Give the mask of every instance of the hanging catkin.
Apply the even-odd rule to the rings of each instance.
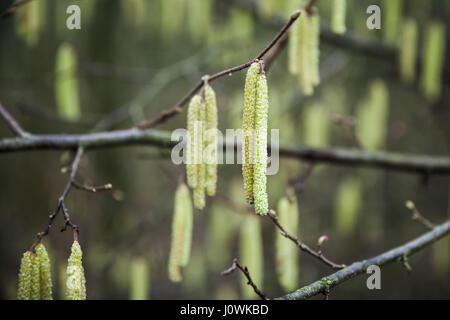
[[[294,75],[298,74],[299,70],[299,59],[298,55],[299,51],[300,33],[300,24],[299,20],[303,17],[299,17],[301,18],[296,20],[290,29],[290,33],[288,43],[288,68],[290,73]]]
[[[343,236],[348,237],[354,230],[356,226],[361,207],[361,183],[359,179],[350,177],[340,183],[335,201],[335,221],[338,232]]]
[[[31,289],[32,267],[32,252],[28,251],[24,253],[24,254],[21,260],[19,275],[18,292],[18,300],[30,300],[31,296]]]
[[[244,106],[243,111],[242,134],[242,169],[244,182],[244,186],[246,198],[249,203],[253,203],[253,185],[254,163],[254,142],[255,120],[256,89],[257,78],[261,68],[259,63],[255,62],[250,67],[247,73],[244,92]]]
[[[214,91],[211,86],[207,85],[206,84],[204,94],[205,94],[206,110],[206,120],[205,143],[205,149],[206,177],[206,191],[209,196],[214,196],[216,192],[217,176],[217,127],[218,123],[216,95]]]
[[[299,71],[299,79],[300,85],[304,95],[309,96],[313,94],[313,89],[310,59],[311,53],[311,45],[312,41],[310,41],[311,37],[311,29],[310,16],[306,13],[300,17],[299,22],[299,29],[300,27],[299,36],[299,48],[298,57],[299,61],[298,65]]]
[[[186,266],[189,260],[191,248],[193,225],[193,210],[188,187],[184,184],[180,184],[176,192],[175,196],[174,213],[172,225],[172,231],[171,248],[169,257],[168,272],[169,279],[174,282],[180,282],[182,278],[180,267]]]
[[[206,114],[206,104],[204,100],[202,100],[199,106],[198,111],[196,124],[195,129],[195,153],[196,161],[197,181],[196,186],[194,189],[193,197],[194,199],[194,207],[201,210],[205,207],[205,192],[206,170],[206,165],[203,157],[204,149],[204,130]]]
[[[413,18],[409,18],[404,21],[402,28],[402,36],[400,40],[399,64],[400,68],[400,73],[402,80],[408,83],[412,83],[414,81],[416,73],[416,67],[418,40],[418,29],[416,21]]]
[[[67,276],[66,285],[66,298],[70,300],[86,300],[86,284],[84,272],[84,269],[82,265],[82,251],[78,241],[75,240],[72,245],[71,250],[71,254],[68,261],[66,272]]]
[[[52,286],[51,273],[49,256],[45,247],[41,242],[35,249],[37,257],[40,267],[40,300],[52,300]]]
[[[346,17],[346,7],[347,5],[346,0],[331,0],[333,1],[332,6],[332,16],[331,27],[333,32],[337,34],[344,34],[346,31],[346,25],[345,21]]]
[[[130,273],[130,300],[148,300],[149,285],[150,277],[149,267],[148,263],[146,259],[141,257],[142,258],[133,258],[131,262]]]
[[[403,10],[403,0],[384,0],[383,16],[384,18],[383,35],[384,41],[388,44],[393,46],[397,46],[399,36],[399,32],[400,26]]]
[[[260,215],[266,215],[268,211],[268,198],[266,190],[267,178],[266,179],[267,157],[267,144],[268,110],[269,106],[268,95],[268,89],[266,77],[263,70],[257,79],[256,92],[255,117],[255,160],[253,181],[253,189],[255,212]]]
[[[423,69],[421,82],[424,95],[431,100],[435,100],[439,98],[442,90],[441,79],[445,56],[445,25],[440,22],[431,22],[427,27],[425,39],[425,44],[423,48],[422,59],[423,59],[422,64]]]
[[[298,261],[299,251],[297,247],[290,242],[280,233],[278,227],[276,230],[276,264],[278,279],[281,286],[287,291],[291,291],[298,287],[298,270],[299,266]],[[298,219],[299,221],[297,202],[295,197],[291,195],[290,199],[284,197],[278,202],[277,215],[280,223],[290,235],[297,236],[298,231]]]
[[[40,300],[40,265],[38,257],[34,254],[32,254],[31,259],[31,289],[30,300]]]
[[[320,15],[316,12],[311,16],[310,24],[311,22],[310,33],[310,54],[311,82],[314,87],[320,85],[320,25]]]
[[[187,115],[187,123],[188,139],[186,152],[187,154],[186,158],[187,162],[186,168],[187,172],[187,179],[188,185],[192,188],[196,188],[198,180],[197,168],[198,158],[196,146],[198,143],[197,139],[196,130],[198,130],[198,124],[197,122],[199,109],[201,108],[201,98],[199,95],[195,95],[191,100],[188,108]]]

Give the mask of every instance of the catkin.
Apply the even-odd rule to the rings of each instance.
[[[412,83],[414,81],[416,73],[417,48],[418,46],[418,27],[416,21],[411,18],[407,18],[403,24],[402,31],[402,35],[400,43],[399,59],[400,73],[402,80],[408,83]]]
[[[423,49],[422,60],[422,67],[423,65],[421,84],[425,96],[431,100],[435,100],[440,97],[442,89],[441,80],[445,57],[445,25],[440,22],[433,22],[428,25],[426,32],[425,43]]]
[[[266,182],[267,152],[267,129],[269,101],[268,100],[268,89],[266,77],[264,73],[263,73],[258,76],[256,88],[255,121],[255,128],[256,138],[255,149],[256,156],[254,168],[253,183],[253,189],[255,212],[260,215],[266,215],[268,211],[268,198],[266,190]]]
[[[207,85],[205,87],[206,117],[205,146],[206,179],[206,191],[209,196],[214,196],[216,192],[217,176],[217,127],[218,123],[216,95],[214,91],[211,86]]]
[[[24,254],[21,260],[19,275],[18,292],[18,300],[30,300],[31,296],[31,288],[32,266],[32,252],[28,251],[24,253]]]
[[[35,249],[37,257],[40,267],[40,300],[52,300],[52,284],[51,275],[50,262],[48,254],[45,247],[42,243],[37,245]]]
[[[347,6],[346,0],[333,0],[332,7],[332,16],[331,27],[333,32],[337,34],[344,34],[346,31],[346,26],[345,22],[346,16],[346,4]]]
[[[198,113],[201,106],[201,98],[199,95],[195,95],[191,100],[188,108],[187,115],[187,129],[188,133],[187,146],[186,152],[187,154],[186,158],[187,162],[186,168],[187,172],[187,179],[188,185],[192,188],[196,188],[198,180],[197,169],[197,163],[196,144],[198,143],[196,133],[197,128]]]
[[[168,272],[169,279],[174,282],[180,282],[182,278],[180,267],[186,266],[189,260],[191,248],[193,225],[193,210],[188,188],[185,184],[181,184],[178,188],[175,195],[174,213],[172,225],[172,233],[171,248],[169,257]]]
[[[205,101],[202,101],[199,107],[198,111],[198,115],[195,128],[195,147],[196,161],[197,181],[196,186],[194,190],[194,204],[195,208],[202,210],[205,206],[205,196],[206,166],[205,162],[203,158],[204,144],[204,126],[206,114],[206,105]]]
[[[135,258],[131,260],[130,275],[130,300],[147,300],[148,298],[150,275],[149,270],[149,266],[145,258]]]
[[[298,55],[299,63],[299,81],[304,95],[309,96],[313,94],[313,85],[312,80],[310,59],[311,53],[311,28],[310,17],[306,12],[299,20],[300,27],[299,44],[299,51]]]
[[[40,300],[40,265],[38,257],[34,254],[32,254],[31,257],[31,287],[30,300]]]
[[[74,241],[71,250],[71,254],[68,261],[66,272],[67,276],[66,285],[66,298],[70,300],[86,300],[86,284],[84,272],[84,269],[82,265],[82,251],[78,241]]]
[[[361,207],[361,184],[359,180],[355,178],[351,177],[345,179],[339,186],[335,201],[335,221],[337,229],[340,234],[344,236],[349,236],[354,230],[357,222]]]
[[[242,169],[244,182],[244,186],[246,198],[249,203],[254,203],[253,193],[254,158],[254,141],[255,119],[256,91],[256,86],[259,72],[261,68],[259,63],[255,62],[250,67],[247,73],[244,92],[244,106],[243,111],[242,134],[243,134],[242,145],[243,150],[242,155]]]
[[[403,0],[384,0],[383,17],[385,18],[384,23],[383,32],[384,30],[383,37],[385,42],[390,45],[396,46],[398,41],[400,24],[402,16],[403,8]]]
[[[291,291],[298,287],[298,261],[299,251],[297,247],[290,242],[281,234],[277,227],[276,232],[276,265],[279,283],[285,291]],[[298,212],[297,202],[295,197],[288,198],[284,196],[278,203],[277,214],[279,222],[286,230],[290,234],[296,236],[297,234],[299,217]]]
[[[316,13],[311,16],[310,21],[311,25],[310,30],[309,40],[310,50],[310,58],[311,78],[311,82],[314,87],[320,84],[320,48],[319,50],[320,44],[320,15]]]
[[[299,20],[295,21],[290,30],[290,34],[288,42],[288,68],[290,73],[294,75],[298,74],[299,70],[299,60],[298,55],[299,51],[300,33],[300,24]]]

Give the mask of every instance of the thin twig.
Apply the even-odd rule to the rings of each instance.
[[[0,114],[10,129],[13,133],[20,137],[24,137],[26,134],[25,132],[17,122],[11,115],[3,106],[0,102]]]
[[[324,256],[321,251],[317,252],[304,243],[294,236],[288,233],[282,225],[279,222],[278,218],[275,211],[271,210],[268,215],[267,215],[281,232],[282,235],[293,242],[303,251],[314,257],[334,269],[342,269],[347,266],[343,264],[338,264],[333,262]]]
[[[316,162],[314,161],[309,162],[309,163],[307,167],[302,174],[298,178],[290,180],[289,184],[293,185],[295,193],[299,195],[300,194],[304,191],[304,189],[306,182],[311,175],[316,164]]]
[[[75,180],[73,182],[72,180],[72,185],[77,189],[86,191],[90,192],[95,193],[99,191],[108,191],[112,189],[112,184],[109,183],[107,184],[96,186],[91,186],[84,184],[81,183]]]
[[[224,76],[229,75],[247,68],[253,63],[263,58],[277,43],[284,36],[291,26],[299,17],[301,13],[301,10],[297,10],[291,15],[289,20],[274,38],[256,57],[245,63],[219,72],[208,77],[208,82],[211,82]],[[181,112],[183,108],[189,100],[191,98],[203,87],[204,81],[200,79],[200,82],[190,91],[173,107],[164,111],[156,118],[142,122],[138,127],[141,130],[154,127],[166,121]]]
[[[19,0],[21,1],[17,1],[14,3],[7,9],[2,13],[0,15],[0,21],[14,14],[15,12],[19,7],[24,5],[33,0]]]
[[[267,298],[266,294],[261,291],[253,281],[250,275],[250,273],[247,267],[246,266],[242,266],[240,262],[235,258],[231,267],[222,272],[221,275],[224,276],[232,274],[236,269],[238,269],[244,274],[248,281],[247,284],[251,286],[256,294],[263,300],[267,300]]]
[[[431,230],[435,228],[435,225],[432,223],[421,214],[420,213],[413,202],[411,201],[407,201],[405,205],[411,212],[412,216],[411,215],[412,220],[416,221],[424,226],[429,230]]]

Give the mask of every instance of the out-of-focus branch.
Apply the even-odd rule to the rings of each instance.
[[[285,300],[299,300],[306,299],[325,292],[329,292],[330,289],[339,285],[353,278],[366,272],[367,268],[372,265],[382,266],[395,261],[402,261],[405,255],[410,256],[447,235],[450,233],[450,220],[438,226],[437,226],[432,230],[416,239],[396,248],[372,258],[358,262],[356,262],[345,268],[322,279],[288,294],[276,299]]]
[[[16,121],[3,106],[0,102],[0,115],[4,120],[10,129],[13,133],[20,137],[24,137],[26,135],[24,130],[21,127]]]
[[[229,275],[235,271],[237,269],[238,269],[244,274],[248,281],[248,283],[247,284],[251,286],[257,295],[263,300],[267,300],[267,296],[261,291],[253,281],[250,275],[250,273],[247,267],[242,266],[240,262],[235,258],[231,267],[221,273],[222,276]]]
[[[7,9],[2,13],[0,15],[0,21],[2,21],[4,19],[9,17],[14,14],[19,7],[24,5],[33,0],[19,0],[21,1],[17,1],[14,3]]]
[[[421,224],[426,228],[429,230],[435,229],[433,228],[436,226],[427,219],[420,213],[415,205],[412,201],[407,201],[405,204],[405,205],[411,212],[411,218]]]

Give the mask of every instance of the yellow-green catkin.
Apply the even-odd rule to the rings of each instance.
[[[68,260],[66,272],[67,276],[66,283],[66,298],[69,300],[86,300],[86,283],[83,265],[82,264],[82,250],[78,241],[74,241],[71,248],[71,254]]]
[[[209,196],[214,196],[216,192],[217,176],[217,129],[218,123],[216,94],[215,93],[211,86],[207,85],[206,84],[204,94],[205,94],[206,110],[206,118],[205,145],[205,150],[204,155],[206,167],[206,191]]]
[[[149,266],[145,258],[135,258],[131,260],[130,273],[130,300],[147,300],[149,292],[149,285],[150,277]]]
[[[205,196],[206,168],[205,160],[203,156],[204,152],[204,145],[205,129],[204,131],[206,116],[206,104],[204,100],[201,101],[198,112],[198,116],[196,124],[195,135],[195,144],[197,179],[197,183],[193,193],[194,203],[194,207],[201,210],[205,207],[206,203]]]
[[[338,188],[338,189],[335,201],[335,222],[338,232],[343,236],[349,236],[354,231],[361,208],[361,182],[356,178],[350,177],[342,181]]]
[[[384,0],[383,5],[384,3],[383,10],[384,24],[382,28],[383,30],[383,38],[386,43],[393,46],[397,46],[398,40],[400,35],[399,32],[401,24],[403,9],[403,0]]]
[[[297,75],[299,72],[299,60],[298,53],[299,55],[300,32],[300,24],[299,20],[303,18],[303,17],[298,18],[290,28],[290,33],[288,43],[288,68],[289,72],[293,75]]]
[[[304,143],[309,146],[314,147],[324,147],[328,146],[329,142],[330,134],[329,135],[331,121],[329,113],[327,109],[323,106],[317,103],[305,107],[302,113],[303,124],[304,132],[303,130]]]
[[[172,232],[171,247],[168,266],[168,273],[169,279],[173,282],[178,282],[182,281],[182,276],[180,268],[187,265],[190,255],[193,230],[193,210],[188,187],[184,184],[180,184],[175,194],[174,214],[172,224]]]
[[[244,182],[245,196],[248,203],[253,203],[254,200],[253,195],[253,181],[255,156],[254,155],[255,148],[254,144],[255,118],[256,94],[256,86],[259,72],[261,68],[259,63],[255,62],[250,67],[247,73],[244,91],[244,102],[242,128],[242,170]]]
[[[332,15],[331,20],[332,18],[331,25],[332,31],[337,34],[344,34],[346,31],[346,8],[347,4],[346,0],[331,0],[333,1],[332,6]]]
[[[191,37],[195,42],[199,42],[207,38],[211,29],[212,23],[212,10],[213,0],[198,0],[194,1],[188,1],[188,24],[189,32]]]
[[[305,11],[299,20],[299,27],[300,29],[299,34],[299,50],[298,57],[299,61],[298,65],[299,71],[299,79],[300,85],[304,95],[308,96],[312,95],[314,91],[313,87],[310,62],[311,62],[310,55],[311,57],[311,28],[310,17]]]
[[[31,300],[31,290],[32,268],[32,252],[28,251],[24,253],[24,254],[21,260],[19,275],[18,288],[18,295],[17,293],[18,300]]]
[[[280,233],[279,229],[276,229],[276,268],[279,282],[283,289],[287,291],[291,291],[297,288],[298,286],[299,262],[298,264],[299,251],[295,244],[289,241]],[[299,218],[297,202],[295,196],[288,197],[284,197],[278,201],[277,212],[279,222],[286,230],[290,234],[297,237]]]
[[[35,249],[37,257],[40,267],[40,300],[52,300],[52,284],[51,273],[50,260],[46,248],[41,242]]]
[[[45,21],[45,6],[45,1],[31,1],[31,2],[22,7],[15,13],[16,19],[16,29],[18,34],[26,43],[30,47],[35,47],[39,40],[39,33],[42,26]],[[20,0],[16,0],[17,3]]]
[[[253,181],[253,191],[255,211],[258,215],[266,215],[268,211],[268,196],[266,190],[267,181],[266,172],[268,155],[267,154],[267,142],[268,120],[268,111],[269,107],[267,79],[264,73],[263,73],[258,76],[256,90],[255,119],[255,159]]]
[[[416,74],[417,50],[418,50],[418,28],[417,23],[413,18],[408,18],[403,22],[402,31],[402,35],[400,40],[399,63],[400,71],[400,75],[403,81],[407,83],[411,83],[414,81]]]
[[[161,30],[163,39],[168,42],[179,36],[183,28],[184,19],[185,13],[186,0],[163,0],[165,1],[160,1],[161,5]]]
[[[311,26],[310,31],[311,33],[309,37],[310,47],[310,58],[311,78],[311,82],[314,87],[320,85],[320,17],[316,10],[314,14],[311,16],[310,20]]]
[[[261,219],[253,215],[247,215],[242,223],[240,233],[240,242],[239,246],[240,254],[240,261],[242,265],[247,267],[250,273],[252,279],[259,289],[263,290],[263,276],[264,262],[263,257],[262,234],[260,221]],[[247,285],[248,280],[241,274],[241,288],[243,299],[253,299],[257,298],[251,286]]]
[[[196,147],[199,142],[198,140],[197,130],[199,130],[198,117],[199,110],[202,104],[200,95],[195,95],[191,100],[188,107],[187,116],[187,128],[188,136],[186,152],[187,153],[186,158],[187,163],[186,168],[187,179],[188,185],[192,188],[196,188],[198,180],[197,167],[198,161],[199,161]]]
[[[382,80],[378,79],[371,82],[369,86],[369,94],[360,104],[356,112],[357,120],[356,135],[361,142],[363,147],[372,150],[379,149],[384,147],[386,136],[389,107],[389,92],[385,83]]]
[[[32,253],[31,260],[31,266],[32,264],[31,273],[31,289],[30,300],[40,300],[40,264],[37,255],[33,254]]]
[[[56,58],[55,83],[55,98],[59,115],[66,120],[71,121],[77,121],[81,115],[80,108],[77,64],[77,58],[75,50],[70,44],[64,43],[59,47]]]
[[[441,96],[442,88],[441,80],[445,57],[445,27],[443,23],[439,22],[430,22],[426,30],[425,42],[422,54],[422,76],[421,81],[422,89],[426,97],[431,100],[436,100]]]

